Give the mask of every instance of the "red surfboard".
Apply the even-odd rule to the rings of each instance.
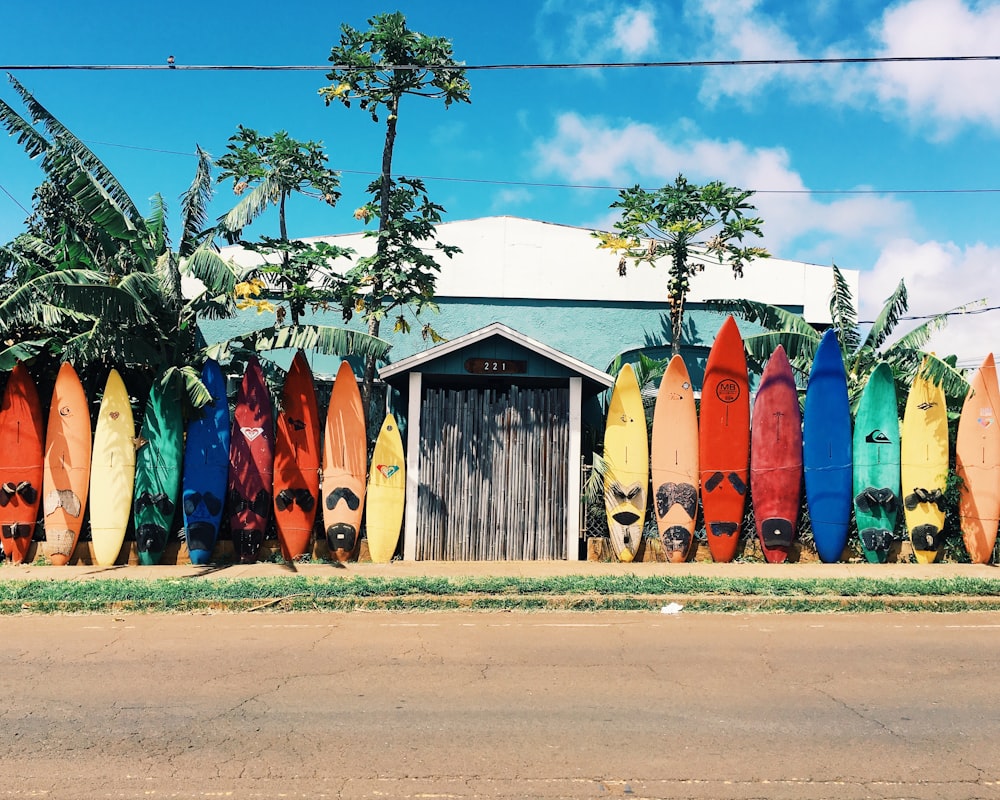
[[[754,404],[751,446],[751,491],[757,534],[766,560],[771,563],[784,563],[796,533],[800,505],[803,469],[802,422],[796,386],[791,367],[783,347],[779,345],[767,363]]]
[[[313,377],[304,353],[298,350],[286,375],[276,427],[274,470],[274,506],[278,535],[283,557],[289,562],[308,551],[315,522],[319,492],[320,444],[320,419]]]
[[[708,543],[713,559],[718,562],[732,562],[738,547],[747,491],[750,438],[750,418],[748,378],[743,341],[733,317],[729,316],[720,328],[710,352],[703,382],[699,426],[699,453],[702,503]]]
[[[243,563],[255,563],[262,545],[272,506],[274,447],[274,431],[271,401],[257,357],[251,357],[238,392],[231,437],[228,488],[229,520],[233,544],[237,557]]]
[[[34,382],[25,366],[18,364],[14,368],[8,381],[0,412],[0,532],[4,551],[14,563],[24,563],[31,544],[40,505],[43,475],[43,430],[41,405]]]

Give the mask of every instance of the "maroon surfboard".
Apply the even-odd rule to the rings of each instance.
[[[237,396],[230,446],[230,467],[228,485],[229,523],[236,556],[243,563],[255,563],[262,544],[271,512],[275,437],[271,401],[258,360],[254,356],[249,363]]]
[[[791,367],[783,347],[778,345],[765,367],[754,405],[751,441],[751,494],[757,533],[766,560],[771,563],[784,563],[796,534],[800,504],[803,469],[802,422],[796,387]]]

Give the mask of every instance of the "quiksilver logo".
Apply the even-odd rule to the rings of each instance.
[[[870,443],[885,444],[891,443],[890,438],[883,432],[881,430],[875,429],[866,436],[866,442]]]

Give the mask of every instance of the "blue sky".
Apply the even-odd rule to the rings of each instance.
[[[410,97],[401,110],[394,171],[426,178],[430,194],[454,220],[506,214],[586,227],[610,226],[614,189],[584,187],[660,186],[682,173],[697,183],[716,179],[757,191],[756,204],[765,220],[765,244],[776,257],[861,269],[861,317],[869,320],[902,276],[906,278],[913,314],[941,311],[979,298],[1000,306],[1000,193],[968,190],[1000,190],[1000,62],[471,72],[472,103],[445,109],[441,103]],[[361,28],[372,14],[401,9],[412,29],[452,39],[456,58],[471,64],[902,56],[993,55],[1000,53],[1000,4],[967,0],[818,0],[808,3],[759,0],[515,0],[484,4],[465,0],[398,0],[394,4],[252,0],[211,4],[183,0],[157,5],[109,0],[96,4],[38,0],[5,8],[0,50],[2,64],[164,64],[169,54],[181,65],[325,65],[343,22]],[[173,207],[193,176],[196,143],[218,157],[239,125],[324,142],[331,166],[344,171],[338,208],[301,201],[290,209],[291,234],[305,236],[358,230],[352,215],[380,161],[383,129],[357,108],[326,107],[317,93],[325,72],[19,71],[14,76],[103,159],[141,207],[158,191]],[[19,232],[40,174],[12,138],[0,139],[0,242]],[[932,344],[973,366],[1000,343],[1000,310],[955,319]],[[219,184],[212,212],[222,214],[235,201],[230,185]],[[20,110],[14,89],[2,82],[0,97]],[[273,220],[265,219],[247,233],[276,234]]]

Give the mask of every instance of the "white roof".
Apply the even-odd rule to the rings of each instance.
[[[462,252],[449,259],[442,254],[437,260],[441,267],[436,290],[436,297],[597,301],[602,302],[666,302],[667,268],[629,267],[626,278],[618,274],[619,256],[599,248],[589,229],[505,216],[440,223],[437,227],[437,240],[460,248]],[[692,280],[689,303],[711,299],[745,299],[785,306],[802,306],[804,319],[814,324],[830,322],[829,300],[833,286],[830,267],[771,258],[752,261],[744,270],[744,278],[736,279],[727,265],[710,264]],[[308,238],[302,241],[323,241],[355,250],[359,256],[372,255],[375,246],[374,239],[358,233]],[[232,257],[239,265],[248,266],[261,262],[261,256],[236,246],[223,249],[223,257]],[[857,298],[860,277],[858,270],[841,270]],[[335,260],[334,267],[348,268],[349,259]]]

